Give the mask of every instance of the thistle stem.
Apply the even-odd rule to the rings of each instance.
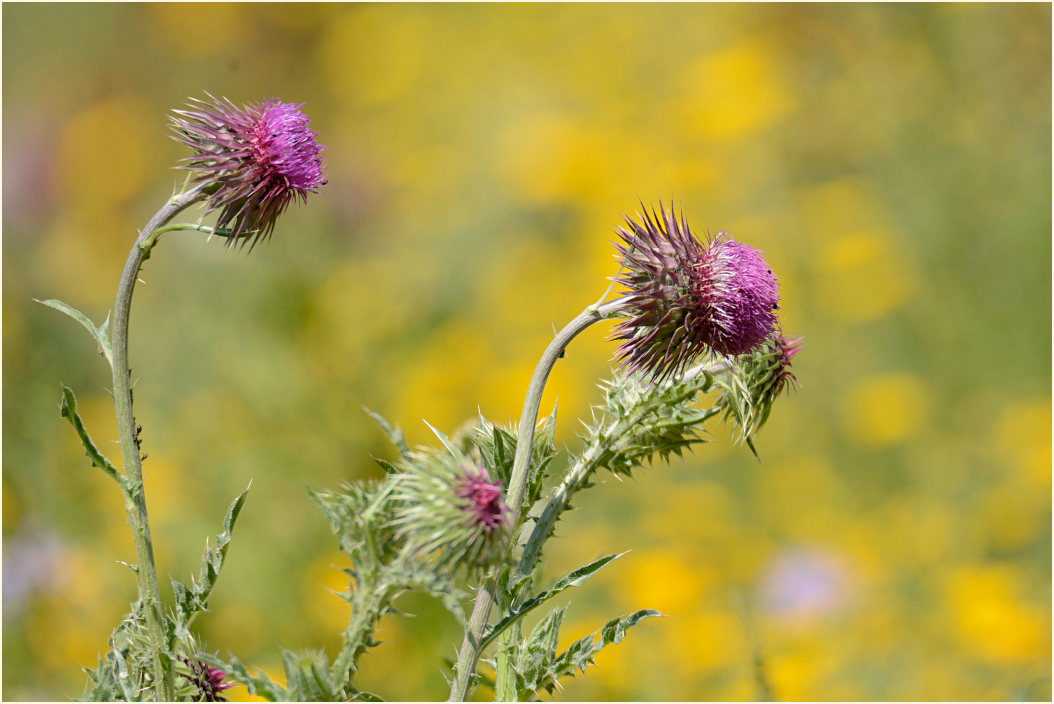
[[[611,317],[622,303],[617,301],[591,305],[563,328],[548,345],[537,365],[529,384],[518,429],[517,447],[505,502],[519,515],[527,480],[533,446],[533,440],[542,394],[551,370],[568,345],[577,335],[596,322]],[[479,644],[494,601],[497,576],[495,571],[478,590],[474,607],[459,655],[453,683],[448,701],[465,701],[480,652]],[[516,535],[519,527],[518,522],[511,534]]]
[[[128,358],[128,327],[132,294],[141,267],[157,240],[159,229],[177,214],[201,198],[204,186],[198,186],[174,196],[153,216],[139,235],[127,259],[119,284],[115,303],[112,333],[113,373],[113,393],[127,489],[125,500],[133,531],[137,557],[136,573],[138,578],[139,600],[144,613],[153,653],[155,699],[170,701],[175,698],[170,663],[163,663],[161,655],[166,647],[158,581],[146,505],[137,427],[133,413]]]

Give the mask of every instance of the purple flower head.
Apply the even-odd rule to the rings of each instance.
[[[441,453],[429,451],[411,454],[404,463],[392,495],[396,508],[392,524],[406,554],[438,568],[472,570],[482,566],[494,564],[502,558],[502,549],[514,516],[505,502],[502,482],[491,479],[491,474],[479,461],[456,450]]]
[[[208,190],[207,213],[219,212],[216,228],[226,230],[229,244],[242,237],[251,238],[250,249],[258,241],[269,237],[279,216],[293,200],[305,201],[308,192],[313,193],[327,183],[321,153],[325,148],[316,141],[317,133],[309,128],[310,119],[300,111],[301,104],[285,103],[273,98],[261,104],[250,104],[240,109],[228,100],[218,100],[209,94],[210,101],[193,99],[189,110],[175,110],[172,122],[176,140],[192,148],[196,154],[183,159],[181,166],[193,173],[193,182],[215,184]]]
[[[465,501],[462,509],[467,516],[467,522],[470,526],[477,527],[488,533],[493,532],[509,523],[509,510],[502,499],[503,488],[500,482],[492,481],[485,467],[479,467],[474,471],[468,471],[460,481],[454,496]]]
[[[737,356],[754,350],[774,329],[779,298],[777,281],[759,251],[733,240],[725,231],[702,242],[692,235],[682,215],[680,220],[660,204],[658,212],[644,212],[640,224],[627,216],[627,227],[616,230],[623,241],[617,245],[623,269],[616,281],[626,286],[622,299],[626,317],[615,329],[614,339],[621,341],[617,352],[623,367],[646,371],[657,381],[682,372],[692,361],[708,350],[722,356]]]
[[[228,701],[220,694],[225,690],[234,687],[234,683],[224,681],[225,673],[220,669],[211,667],[198,660],[183,660],[191,669],[191,680],[198,690],[199,696],[198,701],[223,702]]]

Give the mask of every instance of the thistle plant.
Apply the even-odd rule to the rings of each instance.
[[[519,423],[505,427],[480,416],[470,429],[448,436],[435,427],[436,447],[409,447],[399,427],[367,410],[393,443],[399,457],[378,460],[379,477],[310,492],[350,562],[345,600],[352,606],[339,651],[283,651],[284,682],[276,682],[233,655],[210,654],[190,630],[196,617],[207,609],[248,490],[230,504],[220,533],[207,545],[200,573],[187,584],[172,580],[174,603],[162,604],[145,501],[141,426],[133,414],[127,339],[130,304],[136,278],[163,233],[187,229],[225,238],[227,245],[252,247],[271,236],[283,210],[326,184],[320,146],[300,106],[273,100],[243,107],[209,96],[173,113],[174,137],[194,151],[180,164],[189,172],[186,186],[160,209],[136,239],[119,283],[112,324],[98,325],[58,300],[42,302],[72,316],[90,331],[111,368],[123,459],[121,471],[99,451],[78,415],[73,391],[63,388],[62,415],[72,423],[93,464],[115,481],[124,498],[135,538],[139,597],[111,637],[109,650],[89,672],[85,699],[220,701],[235,681],[268,701],[380,701],[379,695],[359,689],[357,675],[381,619],[397,613],[400,596],[413,590],[438,598],[465,631],[449,676],[451,701],[464,701],[481,683],[493,688],[497,700],[531,699],[560,687],[561,680],[585,672],[599,651],[622,640],[630,629],[659,612],[647,607],[619,615],[558,653],[559,634],[567,609],[548,603],[560,593],[582,584],[624,553],[606,555],[544,584],[541,579],[546,543],[581,492],[597,484],[604,473],[622,475],[706,443],[711,425],[723,421],[751,452],[778,396],[797,382],[791,366],[801,341],[784,336],[779,322],[779,283],[760,252],[722,232],[701,240],[691,233],[684,216],[662,207],[625,220],[616,249],[621,268],[608,292],[560,330],[542,353],[528,386]],[[539,420],[541,398],[551,370],[577,335],[603,319],[617,321],[612,335],[614,367],[574,452],[558,453],[555,445],[556,411]],[[204,205],[205,216],[196,223],[169,223],[194,203]],[[525,633],[524,618],[544,606],[549,610]],[[202,224],[209,214],[216,215],[215,225]]]
[[[62,413],[74,426],[92,462],[114,480],[122,494],[133,532],[137,562],[131,568],[138,578],[138,598],[128,616],[111,636],[111,649],[89,675],[88,699],[215,700],[223,689],[221,671],[207,668],[188,628],[193,620],[204,609],[224,560],[234,524],[246,496],[245,492],[231,504],[215,546],[207,545],[199,578],[186,586],[173,580],[175,604],[166,610],[161,601],[143,480],[142,427],[134,417],[128,345],[128,329],[133,292],[141,269],[164,233],[182,230],[198,231],[252,244],[272,233],[276,220],[292,200],[301,199],[325,184],[320,147],[300,106],[273,100],[243,108],[209,97],[212,102],[194,101],[195,109],[174,111],[173,124],[177,139],[196,150],[182,165],[190,172],[184,188],[169,199],[148,222],[136,238],[119,281],[111,327],[109,318],[99,327],[75,309],[57,300],[40,301],[73,317],[92,334],[112,372],[113,392],[124,470],[120,470],[96,448],[79,416],[73,391],[63,388]],[[199,222],[170,224],[172,218],[198,202],[206,202],[207,212],[220,211],[217,224],[210,227]]]

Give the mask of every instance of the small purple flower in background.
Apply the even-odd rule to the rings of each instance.
[[[844,607],[850,598],[852,585],[850,566],[841,555],[831,550],[816,548],[799,547],[786,550],[776,555],[764,571],[759,586],[761,601],[770,617],[788,621],[811,621],[834,614]]]
[[[219,211],[216,228],[228,230],[228,245],[241,237],[251,237],[250,249],[258,240],[269,238],[277,219],[293,200],[304,201],[308,193],[313,193],[326,183],[321,153],[325,148],[316,142],[317,133],[309,128],[310,119],[300,110],[301,104],[286,103],[273,99],[239,108],[229,101],[210,97],[211,102],[193,99],[189,110],[174,110],[172,122],[176,140],[194,149],[195,154],[182,160],[182,167],[192,172],[194,183],[214,183],[206,202],[207,213]]]
[[[500,483],[492,481],[485,467],[480,467],[476,470],[468,472],[455,493],[455,497],[467,500],[462,509],[467,515],[467,523],[472,526],[476,526],[487,532],[491,532],[509,523],[509,510],[503,500],[503,488]]]
[[[660,203],[658,212],[644,210],[641,224],[627,217],[627,227],[616,230],[624,242],[617,245],[624,270],[615,280],[627,287],[622,297],[627,318],[618,324],[613,338],[621,341],[617,352],[625,368],[646,370],[658,381],[682,371],[707,350],[723,356],[735,356],[750,352],[770,336],[776,323],[779,294],[776,280],[759,251],[735,241],[724,231],[702,243],[693,236],[682,216],[679,222],[672,210],[667,213]]]

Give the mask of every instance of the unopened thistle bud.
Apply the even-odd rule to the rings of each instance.
[[[326,183],[321,153],[324,148],[316,142],[317,133],[308,127],[310,119],[300,111],[301,104],[286,103],[273,99],[239,108],[229,101],[215,99],[210,94],[209,101],[192,99],[189,109],[173,111],[172,124],[176,140],[192,148],[195,154],[182,160],[181,166],[191,172],[193,183],[212,183],[206,203],[206,213],[218,212],[217,230],[225,230],[229,244],[240,238],[250,238],[250,247],[260,240],[269,237],[279,216],[292,201],[305,199]]]
[[[708,351],[727,358],[752,351],[768,337],[775,326],[779,297],[777,281],[759,251],[735,241],[724,231],[703,242],[693,236],[682,216],[679,222],[672,210],[668,212],[662,206],[650,215],[645,208],[640,224],[627,216],[627,227],[616,230],[622,239],[618,249],[623,270],[615,280],[628,288],[622,295],[625,318],[615,329],[614,339],[622,340],[617,351],[624,367],[648,373],[658,381],[683,371],[691,362]]]
[[[405,541],[405,549],[415,557],[439,566],[454,564],[472,566],[488,564],[498,556],[498,549],[511,521],[512,513],[504,501],[504,489],[500,481],[492,479],[487,469],[474,460],[459,453],[432,454],[418,453],[406,462],[393,496],[399,507],[393,522],[398,537]]]
[[[725,417],[735,421],[747,442],[757,433],[767,420],[774,402],[784,390],[798,384],[790,363],[802,347],[800,338],[788,338],[778,329],[752,352],[739,358],[731,376],[726,379],[717,378],[716,382],[725,388]]]

